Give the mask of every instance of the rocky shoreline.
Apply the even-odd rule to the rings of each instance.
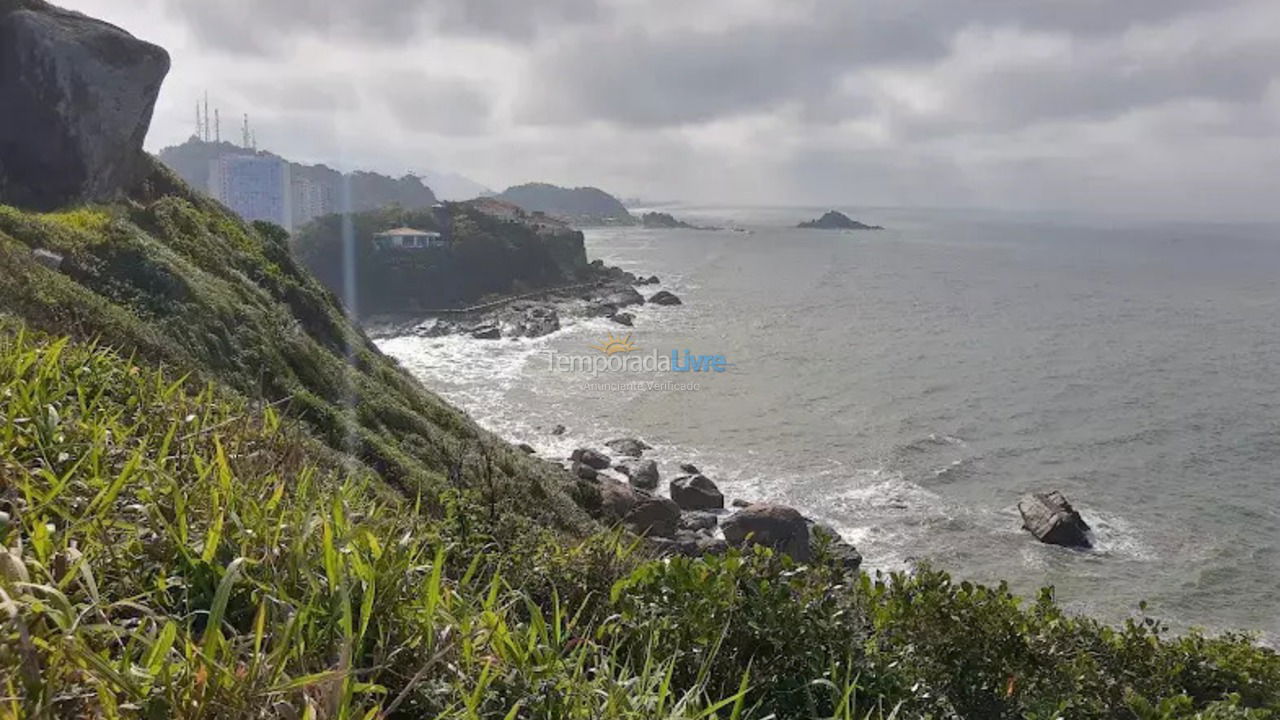
[[[638,276],[596,260],[591,265],[592,280],[560,290],[548,290],[535,299],[521,299],[473,313],[453,312],[433,314],[424,319],[421,314],[401,317],[383,316],[371,318],[366,324],[366,332],[375,339],[402,336],[435,337],[463,335],[480,340],[491,340],[541,337],[561,330],[566,319],[606,317],[621,326],[634,326],[635,314],[625,310],[651,303],[662,305],[679,305],[683,302],[670,291],[661,290],[646,298],[639,288],[659,285],[662,281],[656,276]]]
[[[853,545],[843,540],[836,530],[785,505],[736,499],[728,501],[715,482],[692,463],[680,463],[680,473],[666,481],[666,495],[659,492],[663,484],[657,462],[644,456],[651,447],[641,439],[625,437],[604,442],[605,450],[580,446],[565,458],[547,458],[553,462],[560,462],[576,480],[574,498],[598,520],[624,528],[647,539],[653,549],[663,555],[700,556],[727,552],[730,548],[762,545],[787,554],[798,562],[808,562],[819,556],[836,560],[840,566],[851,572],[861,567],[862,556]],[[526,443],[521,448],[532,455],[538,451]],[[560,435],[564,428],[558,425],[550,434]]]

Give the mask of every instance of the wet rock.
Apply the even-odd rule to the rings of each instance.
[[[609,468],[612,463],[609,457],[597,451],[586,448],[579,448],[572,453],[571,459],[598,470],[603,470]]]
[[[742,499],[738,498],[733,500],[731,504],[733,508],[746,508],[752,505],[753,503],[749,501]]]
[[[631,327],[634,325],[634,315],[630,313],[620,312],[610,316],[610,320],[622,326]]]
[[[618,454],[636,458],[641,457],[645,451],[651,449],[649,445],[640,440],[633,438],[621,438],[607,441],[605,445]]]
[[[702,510],[723,509],[725,501],[723,495],[713,481],[702,475],[677,478],[670,483],[670,494],[672,498],[683,510]]]
[[[523,453],[531,455],[536,454],[536,449],[531,445],[527,443],[521,443],[517,446]]]
[[[601,515],[606,521],[613,522],[621,521],[636,505],[640,499],[640,495],[627,484],[607,479],[600,483],[601,509]]]
[[[0,0],[0,155],[0,202],[43,211],[77,203],[113,201],[143,178],[149,164],[142,148],[161,85],[170,67],[169,55],[162,48],[139,40],[114,25],[33,0]]]
[[[732,545],[739,546],[750,544],[759,544],[787,554],[799,563],[808,562],[811,558],[809,539],[809,524],[805,517],[791,507],[772,504],[755,504],[741,510],[725,519],[721,524],[725,539]]]
[[[686,512],[681,515],[679,526],[681,529],[693,531],[713,531],[718,525],[719,520],[717,514],[710,512],[694,511],[692,512]]]
[[[681,471],[689,475],[697,475],[702,473],[697,466],[690,463],[684,463],[680,465]]]
[[[1023,527],[1042,542],[1066,547],[1081,548],[1092,548],[1091,531],[1089,526],[1061,493],[1057,491],[1046,493],[1033,493],[1026,496],[1019,502],[1018,508],[1023,520]]]
[[[572,471],[575,476],[581,479],[588,480],[598,480],[599,474],[595,468],[580,462],[574,462],[572,466]]]
[[[657,293],[649,299],[649,302],[655,304],[662,306],[674,306],[683,304],[680,298],[668,291],[663,290]]]
[[[496,325],[485,325],[473,329],[470,334],[473,339],[482,340],[493,340],[500,339],[502,335],[500,328]]]
[[[648,491],[656,490],[660,483],[660,476],[658,467],[656,462],[652,460],[642,460],[629,469],[630,483],[636,487]]]
[[[556,436],[560,436],[564,435],[567,430],[565,426],[561,424],[557,424],[550,432],[551,435]]]
[[[639,500],[626,515],[623,519],[623,524],[630,530],[638,534],[670,538],[675,535],[680,515],[680,509],[674,502],[667,498],[652,496],[638,496]]]

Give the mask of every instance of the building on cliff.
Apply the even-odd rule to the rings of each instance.
[[[210,162],[209,188],[214,197],[247,221],[268,221],[292,231],[293,225],[292,201],[293,195],[288,164],[276,157],[267,155],[236,154],[219,156]]]
[[[443,249],[448,247],[448,242],[440,232],[418,230],[406,227],[402,227],[375,234],[374,239],[375,245],[379,250],[402,249],[418,250],[423,249]]]

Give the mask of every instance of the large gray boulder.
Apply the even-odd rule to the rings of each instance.
[[[691,477],[681,477],[674,480],[670,483],[670,494],[673,500],[684,510],[710,510],[723,509],[725,504],[724,497],[714,482],[702,475],[696,475]]]
[[[606,442],[605,445],[618,454],[639,459],[647,449],[652,449],[647,443],[635,438],[620,438]]]
[[[636,487],[648,491],[656,490],[660,482],[660,473],[656,462],[652,460],[642,460],[629,469],[630,483]]]
[[[663,497],[640,495],[638,501],[623,519],[623,523],[628,529],[637,534],[666,538],[671,538],[675,536],[680,518],[680,509],[672,500]]]
[[[606,521],[613,522],[622,521],[641,500],[641,496],[627,484],[605,478],[600,484],[601,506],[601,514]]]
[[[604,470],[610,467],[612,463],[608,456],[594,450],[585,448],[581,448],[574,451],[570,458],[574,461],[578,462],[598,470]]]
[[[160,87],[171,65],[166,50],[139,40],[116,26],[36,0],[0,0],[0,202],[43,211],[74,203],[112,201],[140,180],[148,162],[142,150]]]
[[[1023,520],[1023,527],[1043,543],[1078,548],[1092,548],[1091,531],[1089,526],[1059,491],[1053,491],[1048,493],[1033,493],[1026,496],[1019,502],[1018,507]]]
[[[752,505],[737,512],[721,522],[724,537],[731,545],[742,546],[748,544],[764,545],[789,555],[798,562],[808,562],[811,558],[809,534],[809,523],[804,516],[794,509],[786,506],[762,503]]]

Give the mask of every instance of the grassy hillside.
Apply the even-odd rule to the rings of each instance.
[[[258,718],[942,718],[1269,718],[1280,705],[1280,659],[1239,637],[1162,639],[1157,622],[1139,619],[1115,630],[1062,614],[1048,592],[1035,603],[1020,603],[1003,589],[972,586],[926,568],[911,576],[845,579],[833,562],[801,568],[764,550],[703,560],[649,561],[620,535],[604,534],[579,542],[489,510],[482,488],[459,490],[445,515],[432,514],[389,489],[367,467],[347,463],[282,415],[213,386],[179,379],[99,346],[45,337],[7,320],[0,329],[0,547],[0,690],[0,717]]]
[[[1158,622],[1141,615],[1115,629],[1062,612],[1049,591],[1030,602],[923,567],[911,574],[850,577],[825,556],[804,568],[762,549],[712,558],[654,560],[630,538],[593,528],[568,499],[558,470],[518,455],[412,381],[364,340],[314,280],[296,266],[278,232],[244,226],[158,169],[129,205],[42,215],[0,209],[0,587],[0,718],[570,718],[1071,718],[1274,718],[1280,716],[1280,657],[1242,637],[1167,636]],[[31,248],[55,249],[66,257],[59,272],[36,264]]]
[[[147,360],[226,385],[245,396],[278,404],[283,414],[303,420],[329,447],[352,454],[404,493],[434,504],[455,467],[464,478],[491,477],[499,500],[547,524],[570,529],[586,526],[585,518],[563,493],[565,477],[558,467],[530,459],[481,430],[468,417],[425,390],[375,348],[345,317],[334,298],[294,260],[283,232],[270,226],[248,227],[216,203],[189,190],[165,168],[154,162],[151,175],[133,194],[130,204],[40,216],[0,206],[0,307],[25,319],[33,328],[106,343]],[[49,270],[35,261],[34,248],[65,255],[61,271]]]

